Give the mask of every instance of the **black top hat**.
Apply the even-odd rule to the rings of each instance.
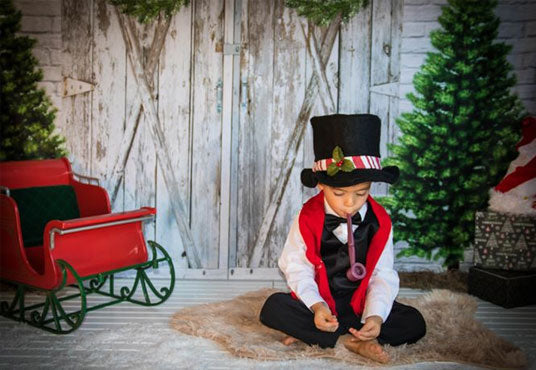
[[[399,169],[395,166],[381,167],[379,150],[381,122],[378,116],[370,114],[360,114],[350,115],[337,114],[333,115],[314,117],[310,119],[313,130],[313,135],[315,162],[312,169],[304,169],[301,173],[301,182],[308,187],[315,187],[319,182],[333,187],[345,187],[368,181],[394,183],[399,175]]]

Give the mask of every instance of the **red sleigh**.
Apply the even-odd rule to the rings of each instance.
[[[67,159],[62,159],[4,162],[0,165],[0,279],[16,287],[15,297],[10,302],[4,301],[0,303],[0,314],[55,333],[69,333],[80,326],[87,312],[124,301],[145,305],[155,305],[164,302],[172,293],[175,280],[173,264],[167,252],[157,243],[149,241],[151,257],[148,252],[141,224],[154,219],[157,209],[146,207],[127,212],[111,213],[109,197],[102,187],[82,182],[86,177],[78,176],[81,181],[76,180]],[[26,305],[25,296],[28,289],[45,291],[44,302]],[[169,274],[169,278],[155,282],[150,279],[149,269],[157,269],[162,265],[168,265],[163,270]],[[98,294],[110,297],[109,301],[89,307],[87,298],[91,294]],[[123,279],[118,282],[114,274],[129,270],[135,271],[135,276],[125,284]],[[72,300],[77,302],[73,311]]]

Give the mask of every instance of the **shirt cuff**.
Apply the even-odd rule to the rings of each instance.
[[[316,303],[321,302],[325,303],[324,299],[317,293],[315,292],[308,292],[303,294],[298,297],[309,309],[312,313],[311,307]]]
[[[361,317],[361,323],[365,323],[366,318],[373,316],[378,316],[382,318],[382,322],[384,323],[389,315],[393,304],[389,305],[384,302],[378,301],[374,301],[372,302],[367,302],[366,306],[363,313]]]

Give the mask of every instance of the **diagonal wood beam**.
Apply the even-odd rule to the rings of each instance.
[[[184,248],[189,264],[193,268],[200,268],[201,266],[199,255],[194,243],[189,226],[187,223],[188,218],[186,213],[184,204],[180,195],[180,190],[178,182],[174,175],[174,169],[167,150],[167,146],[164,132],[158,114],[154,100],[153,92],[151,91],[149,79],[143,67],[142,62],[141,47],[135,41],[136,39],[134,26],[125,19],[126,17],[116,9],[123,37],[127,51],[127,55],[132,68],[135,80],[140,90],[140,96],[143,107],[143,111],[148,122],[150,130],[157,156],[170,197],[172,209],[179,229]]]
[[[314,72],[309,82],[301,108],[285,154],[275,188],[270,198],[268,209],[264,215],[262,224],[250,256],[248,267],[255,268],[259,266],[262,253],[267,237],[279,208],[283,194],[289,180],[305,131],[307,123],[310,118],[313,105],[317,97],[321,78]],[[339,16],[331,22],[323,37],[321,57],[322,65],[326,66],[332,51],[333,47],[341,22],[341,17]]]
[[[313,61],[313,71],[317,76],[319,84],[319,93],[322,98],[321,101],[324,110],[327,114],[336,112],[336,104],[327,79],[326,70],[327,61],[325,64],[320,55],[318,44],[311,21],[307,25],[303,20],[300,23],[303,36],[306,41],[306,47],[308,54]],[[306,28],[311,31],[306,32]]]
[[[137,130],[143,111],[143,104],[137,104],[131,106],[126,118],[125,124],[125,128],[119,148],[113,160],[113,165],[110,172],[105,176],[109,180],[111,192],[111,199],[112,207],[115,203],[124,174],[123,170],[127,163]],[[144,69],[150,81],[154,81],[154,75],[157,63],[164,45],[165,38],[168,32],[171,22],[171,18],[165,17],[160,17],[156,26],[155,32],[147,60]],[[133,101],[140,101],[140,89],[138,85]],[[139,41],[136,37],[133,41],[137,44],[140,49]],[[128,22],[134,22],[132,19],[128,18]],[[151,92],[155,89],[151,84]]]

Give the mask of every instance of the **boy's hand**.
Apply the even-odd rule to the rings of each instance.
[[[337,318],[333,315],[327,306],[323,302],[319,302],[312,305],[311,308],[314,313],[314,322],[316,327],[320,330],[328,332],[335,332],[339,325]]]
[[[353,336],[362,341],[369,341],[377,338],[380,332],[383,321],[380,316],[371,316],[366,318],[365,323],[361,329],[357,330],[354,328],[350,328],[349,331]]]

